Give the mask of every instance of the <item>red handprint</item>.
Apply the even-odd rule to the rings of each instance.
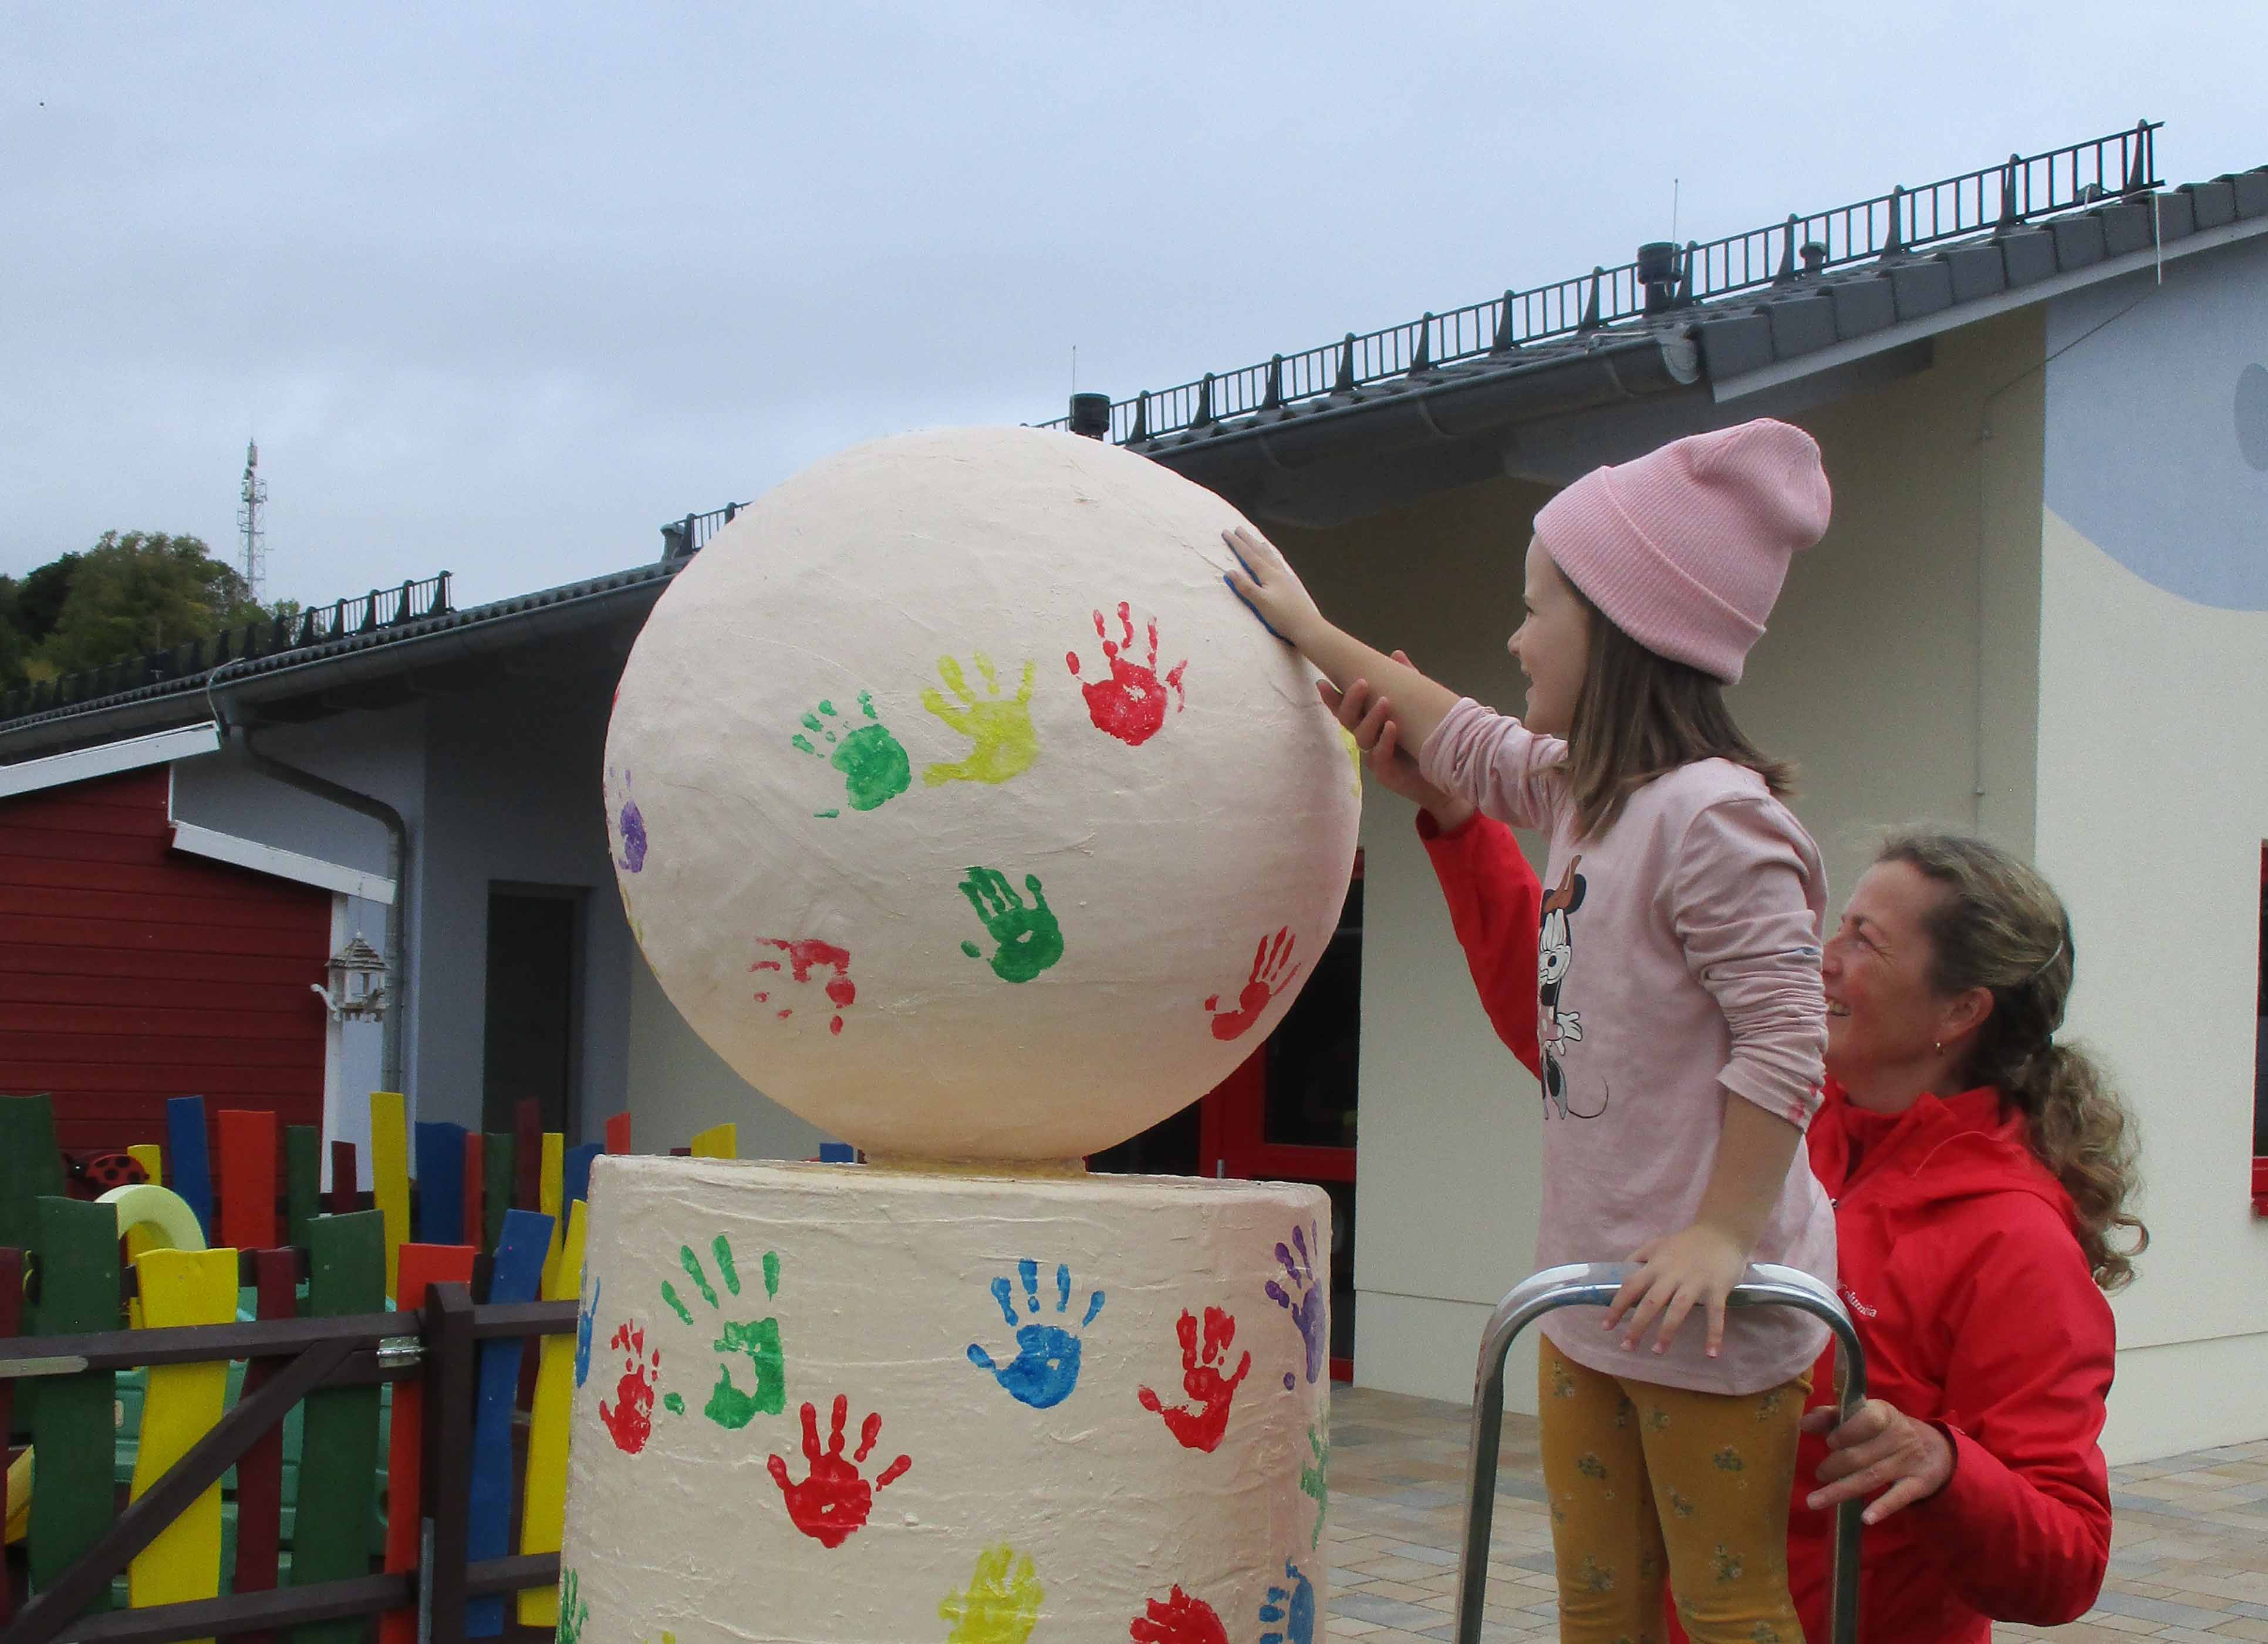
[[[1166,711],[1167,686],[1178,697],[1176,711],[1186,704],[1182,679],[1188,664],[1186,659],[1168,671],[1162,684],[1156,671],[1159,641],[1156,620],[1146,624],[1147,650],[1146,663],[1133,663],[1125,653],[1135,638],[1129,602],[1121,601],[1116,608],[1124,634],[1122,642],[1108,638],[1104,615],[1098,609],[1093,618],[1109,669],[1109,680],[1089,682],[1082,677],[1077,652],[1065,653],[1071,675],[1079,678],[1094,726],[1133,747],[1142,745],[1160,728]]]
[[[611,1409],[602,1399],[599,1412],[617,1449],[632,1456],[642,1450],[651,1434],[655,1380],[661,1358],[658,1346],[649,1359],[645,1352],[644,1331],[626,1323],[619,1326],[609,1342],[610,1348],[624,1351],[625,1370],[616,1388],[616,1403]]]
[[[1216,1612],[1205,1602],[1192,1597],[1175,1584],[1167,1600],[1147,1600],[1145,1613],[1132,1619],[1129,1637],[1137,1644],[1227,1644],[1226,1633]]]
[[[789,1515],[798,1529],[830,1549],[839,1546],[866,1522],[876,1491],[887,1486],[909,1470],[911,1458],[901,1454],[869,1485],[858,1471],[878,1441],[882,1424],[880,1414],[870,1413],[862,1424],[860,1445],[848,1462],[843,1457],[848,1397],[838,1394],[833,1401],[830,1441],[823,1455],[819,1448],[815,1407],[807,1401],[802,1405],[803,1453],[810,1465],[807,1478],[799,1484],[791,1482],[784,1458],[773,1454],[768,1461],[770,1473],[783,1493]]]
[[[1176,1325],[1183,1367],[1182,1386],[1196,1408],[1164,1407],[1158,1395],[1145,1385],[1137,1391],[1141,1406],[1160,1416],[1175,1439],[1185,1448],[1210,1453],[1215,1449],[1224,1434],[1236,1388],[1250,1370],[1250,1353],[1245,1353],[1233,1373],[1224,1377],[1218,1368],[1233,1344],[1236,1322],[1224,1309],[1209,1306],[1204,1309],[1202,1352],[1199,1347],[1197,1320],[1188,1309],[1182,1312]]]
[[[1280,928],[1272,940],[1263,936],[1258,944],[1248,980],[1240,992],[1235,1011],[1221,1011],[1219,994],[1205,999],[1203,1007],[1214,1014],[1211,1025],[1215,1038],[1229,1042],[1244,1035],[1275,997],[1295,978],[1302,964],[1292,963],[1286,969],[1295,942],[1287,926]]]
[[[856,1000],[856,986],[847,972],[850,957],[846,949],[815,939],[792,941],[779,939],[761,939],[762,945],[785,953],[794,982],[808,983],[814,966],[831,967],[836,973],[824,984],[827,997],[838,1013]],[[782,969],[779,960],[759,960],[750,966],[751,972]],[[831,1018],[830,1031],[838,1036],[843,1030],[843,1019],[839,1013]],[[792,1014],[792,1007],[777,1010],[776,1017],[783,1021]],[[768,1002],[770,993],[762,991],[753,995],[755,1002]]]

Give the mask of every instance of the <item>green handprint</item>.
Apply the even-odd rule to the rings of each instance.
[[[579,1598],[578,1573],[571,1568],[563,1572],[555,1635],[556,1644],[578,1644],[582,1631],[589,1618],[589,1606]]]
[[[923,781],[932,787],[955,780],[1001,785],[1027,770],[1037,756],[1037,739],[1028,711],[1034,681],[1034,663],[1025,661],[1020,688],[1013,698],[1000,699],[998,681],[990,659],[979,652],[972,656],[987,691],[982,699],[969,689],[958,660],[948,656],[939,660],[939,676],[962,704],[956,709],[935,688],[924,688],[920,697],[926,710],[975,743],[966,758],[956,763],[934,763],[924,768]]]
[[[979,1552],[968,1591],[950,1593],[939,1604],[939,1615],[953,1626],[945,1644],[1026,1644],[1035,1625],[1045,1594],[1029,1555],[1019,1555],[1006,1544]]]
[[[821,738],[833,748],[831,756],[823,755],[808,735],[799,734],[791,738],[792,745],[806,754],[824,757],[846,780],[848,804],[856,811],[872,811],[908,789],[910,784],[910,763],[904,748],[880,721],[870,692],[861,691],[858,701],[867,722],[838,737],[835,723],[839,712],[829,701],[821,700],[815,711],[804,713],[800,721],[806,731]],[[840,815],[832,810],[818,814],[824,818]]]
[[[1307,1432],[1313,1462],[1302,1467],[1300,1481],[1301,1490],[1316,1501],[1318,1512],[1311,1539],[1311,1551],[1318,1544],[1328,1512],[1328,1468],[1331,1446],[1327,1435],[1319,1436],[1318,1429],[1312,1425]]]
[[[960,888],[998,946],[988,962],[998,977],[1011,983],[1027,982],[1055,964],[1063,955],[1064,943],[1059,924],[1046,903],[1037,876],[1027,874],[1024,881],[1034,901],[1028,908],[999,871],[972,866]],[[983,957],[976,943],[964,940],[961,948],[969,957]]]
[[[722,1320],[712,1349],[728,1356],[718,1365],[717,1380],[703,1412],[711,1422],[728,1429],[744,1428],[756,1414],[780,1414],[785,1401],[784,1371],[777,1318],[768,1317],[755,1321]],[[720,1309],[720,1300],[691,1245],[681,1246],[680,1263],[711,1309]],[[720,1234],[712,1242],[711,1251],[727,1290],[735,1297],[740,1294],[741,1283],[728,1240]],[[745,1354],[754,1368],[755,1390],[744,1391],[733,1382],[731,1355]],[[777,1254],[767,1250],[762,1262],[767,1299],[777,1297],[780,1272]],[[671,1281],[662,1283],[661,1297],[686,1325],[694,1324],[694,1317]],[[673,1392],[664,1398],[665,1409],[682,1415],[683,1398]]]

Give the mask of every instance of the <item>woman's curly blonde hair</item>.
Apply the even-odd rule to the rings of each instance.
[[[1931,984],[1948,995],[1980,987],[1991,992],[1994,1006],[1970,1051],[1964,1085],[1995,1087],[2029,1118],[2031,1149],[2069,1193],[2078,1213],[2080,1242],[2096,1283],[2107,1293],[2120,1288],[2133,1278],[2133,1259],[2148,1246],[2148,1229],[2126,1205],[2139,1186],[2137,1126],[2103,1069],[2081,1049],[2056,1043],[2075,973],[2075,947],[2067,911],[2055,890],[2036,870],[1993,845],[1965,835],[1916,830],[1890,836],[1876,860],[1905,863],[1947,892],[1924,922],[1932,947]]]

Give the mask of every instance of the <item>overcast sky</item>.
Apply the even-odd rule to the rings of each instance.
[[[2254,0],[2129,3],[1733,5],[906,4],[270,6],[9,6],[0,12],[0,571],[18,572],[113,528],[195,533],[232,556],[244,443],[256,435],[269,485],[269,593],[314,601],[451,568],[463,605],[651,561],[661,520],[750,498],[820,455],[864,438],[942,422],[1038,421],[1061,413],[1072,381],[1119,397],[1620,261],[1668,232],[1676,178],[1679,236],[1706,238],[2159,118],[2161,171],[2176,182],[2268,163],[2268,9]]]

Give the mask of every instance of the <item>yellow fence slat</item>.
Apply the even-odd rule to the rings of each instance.
[[[519,1552],[526,1554],[557,1552],[562,1545],[577,1338],[561,1332],[542,1337],[527,1445]],[[545,1301],[573,1301],[580,1296],[585,1240],[585,1201],[573,1202],[559,1257],[541,1292]],[[556,1585],[549,1585],[518,1594],[518,1618],[520,1626],[555,1628],[559,1618]]]
[[[398,1093],[377,1092],[371,1095],[371,1150],[374,1207],[382,1213],[384,1228],[384,1269],[387,1297],[395,1297],[399,1249],[410,1236],[409,1156],[409,1134],[404,1096]]]
[[[698,1132],[691,1139],[690,1147],[691,1156],[698,1158],[737,1159],[737,1126],[735,1122],[725,1122]]]
[[[542,1213],[551,1218],[552,1235],[543,1267],[542,1294],[550,1295],[561,1261],[566,1230],[566,1218],[563,1212],[564,1138],[563,1132],[542,1132],[538,1206]]]
[[[223,1412],[228,1364],[218,1361],[154,1367],[148,1371],[138,1449],[129,1499],[138,1499],[218,1422]],[[216,1597],[219,1591],[222,1544],[222,1491],[217,1479],[129,1565],[129,1600],[135,1608]],[[234,1248],[188,1250],[159,1248],[145,1251],[136,1262],[144,1323],[151,1329],[232,1323],[238,1301],[239,1259]]]

